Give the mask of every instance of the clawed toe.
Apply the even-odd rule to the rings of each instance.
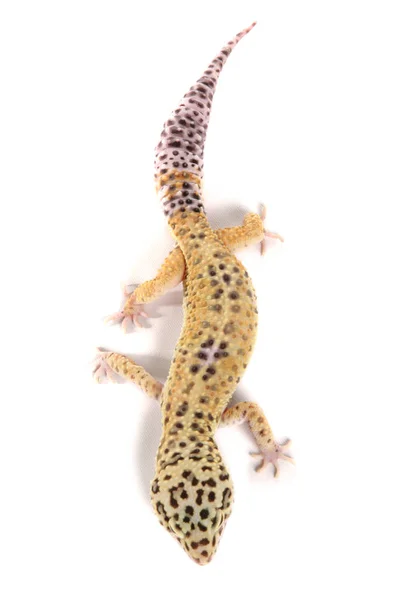
[[[275,232],[270,232],[272,231],[265,230],[265,236],[270,238],[280,240],[278,241],[284,242],[284,238],[279,234]]]
[[[121,323],[124,317],[124,315],[123,311],[119,311],[121,312],[114,313],[106,317],[105,316],[104,322],[114,324]]]
[[[124,333],[128,333],[129,332],[132,325],[136,326],[137,320],[135,316],[134,317],[129,315],[123,315],[123,318],[121,322],[121,327]]]
[[[264,255],[266,250],[266,237],[270,238],[280,240],[278,241],[284,242],[284,238],[279,234],[274,232],[269,231],[265,229],[264,232],[264,237],[262,241],[260,243],[260,249],[261,255]],[[266,213],[267,213],[265,205],[262,204],[260,207],[260,216],[264,224],[264,222],[266,217]]]
[[[261,462],[253,469],[257,472],[260,472],[265,466],[265,460],[262,453],[258,452],[250,452],[250,456],[255,457],[262,457],[262,458]]]

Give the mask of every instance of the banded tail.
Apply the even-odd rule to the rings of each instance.
[[[253,24],[239,33],[224,47],[210,64],[202,76],[190,89],[185,95],[177,108],[171,115],[164,125],[160,140],[156,148],[155,169],[156,186],[165,214],[169,219],[176,211],[192,210],[196,212],[203,211],[201,192],[201,180],[203,173],[203,166],[204,146],[214,92],[221,71],[231,51],[244,36],[257,24]]]

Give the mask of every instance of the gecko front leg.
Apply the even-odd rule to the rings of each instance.
[[[261,461],[255,468],[256,472],[262,470],[266,464],[271,463],[274,468],[274,477],[278,477],[278,460],[285,460],[294,463],[293,458],[282,451],[289,447],[290,439],[280,444],[275,441],[271,428],[261,408],[257,404],[250,402],[241,402],[223,411],[221,419],[220,426],[239,424],[247,422],[256,442],[258,447],[258,451],[249,453],[254,457],[261,457]]]
[[[95,360],[95,365],[93,373],[95,380],[99,383],[106,377],[113,381],[112,375],[114,373],[137,385],[150,397],[158,400],[161,394],[163,385],[145,370],[142,366],[138,365],[133,361],[124,355],[118,353],[102,351],[100,348]]]

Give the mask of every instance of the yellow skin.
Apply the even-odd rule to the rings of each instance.
[[[161,523],[178,541],[193,560],[202,565],[210,562],[218,546],[219,539],[230,514],[233,500],[233,486],[214,439],[218,426],[247,422],[257,444],[258,452],[252,454],[261,458],[256,470],[272,462],[277,476],[277,460],[293,460],[283,452],[289,441],[279,445],[275,442],[272,431],[261,408],[255,403],[241,402],[232,407],[227,406],[252,354],[257,328],[256,296],[249,276],[232,251],[254,243],[264,243],[265,236],[280,237],[264,230],[263,219],[257,214],[247,214],[241,227],[212,231],[204,212],[176,212],[168,221],[178,245],[167,258],[154,279],[139,286],[128,298],[122,311],[112,316],[111,320],[126,324],[143,312],[141,305],[155,299],[182,281],[184,285],[184,323],[167,379],[164,386],[131,360],[119,354],[106,352],[100,354],[95,370],[97,379],[104,374],[116,373],[139,385],[147,394],[159,400],[162,411],[162,435],[156,459],[156,473],[151,485],[151,498],[154,509]]]

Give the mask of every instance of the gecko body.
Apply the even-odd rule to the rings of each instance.
[[[221,50],[198,81],[190,89],[165,124],[156,152],[155,167],[156,189],[177,246],[169,255],[155,279],[141,285],[128,297],[123,310],[109,318],[114,322],[122,322],[123,326],[139,325],[138,315],[145,315],[141,306],[183,281],[184,290],[184,322],[165,385],[159,383],[141,367],[124,356],[109,352],[101,352],[96,367],[96,377],[106,374],[117,373],[138,384],[151,396],[159,400],[162,412],[162,434],[156,458],[156,473],[151,485],[151,502],[160,522],[177,540],[192,559],[199,564],[207,564],[215,554],[220,537],[230,515],[233,501],[233,485],[214,438],[218,426],[247,421],[258,446],[257,456],[261,459],[258,469],[271,462],[277,475],[277,459],[292,460],[283,451],[288,444],[277,444],[262,410],[255,403],[245,402],[226,408],[246,368],[252,354],[257,332],[257,317],[256,296],[251,279],[241,262],[234,256],[233,250],[251,243],[264,242],[265,236],[279,237],[265,231],[262,217],[252,213],[246,216],[242,226],[216,231],[211,228],[205,213],[201,185],[204,145],[214,91],[221,70],[231,51],[241,38],[253,28],[254,24],[241,32]]]

